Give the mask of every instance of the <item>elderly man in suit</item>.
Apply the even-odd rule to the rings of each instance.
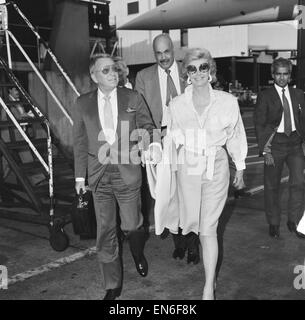
[[[146,101],[152,115],[155,124],[161,131],[163,137],[166,132],[168,113],[168,105],[171,99],[184,92],[185,84],[183,77],[182,79],[181,65],[175,60],[173,43],[168,34],[164,33],[155,37],[153,41],[153,49],[155,57],[157,63],[149,67],[144,69],[137,73],[135,88],[139,93],[141,93]],[[188,248],[188,253],[187,262],[199,263],[199,240],[197,235],[191,233],[183,237],[180,229],[178,234],[173,234],[173,238],[175,247],[173,254],[174,258],[183,259]],[[154,201],[151,197],[148,186],[146,175],[143,174],[144,179],[142,188],[143,207],[144,219],[148,225],[148,218],[154,207]]]
[[[300,235],[296,230],[296,225],[301,217],[304,209],[304,156],[302,148],[302,143],[305,139],[304,126],[305,106],[304,91],[288,87],[291,78],[292,64],[290,60],[279,58],[272,63],[271,70],[272,76],[274,80],[274,86],[258,94],[254,117],[257,138],[260,154],[264,156],[264,185],[265,207],[266,215],[269,226],[269,235],[274,238],[278,238],[280,234],[279,225],[280,227],[281,213],[279,191],[283,166],[285,162],[289,170],[289,189],[287,226],[290,232],[295,232],[299,237]]]
[[[76,101],[73,127],[76,192],[85,191],[85,184],[86,170],[88,174],[88,182],[93,194],[97,223],[97,254],[102,276],[102,285],[106,292],[104,300],[113,300],[120,295],[122,284],[122,264],[119,252],[119,246],[117,233],[116,208],[118,204],[122,231],[124,231],[129,242],[131,252],[135,262],[137,270],[141,276],[146,277],[148,270],[148,264],[143,252],[146,238],[143,226],[143,217],[141,211],[140,190],[142,181],[138,141],[141,135],[143,145],[147,152],[148,159],[154,162],[161,161],[161,153],[160,134],[154,130],[155,128],[143,98],[136,92],[130,89],[117,87],[119,81],[117,68],[113,60],[109,55],[100,54],[92,57],[90,63],[90,73],[92,80],[97,84],[98,89],[80,96]]]

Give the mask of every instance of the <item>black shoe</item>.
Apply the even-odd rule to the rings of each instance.
[[[161,239],[163,240],[167,238],[170,232],[169,233],[169,229],[165,228],[160,236]]]
[[[114,300],[118,297],[120,296],[121,292],[121,288],[116,288],[114,289],[109,289],[106,291],[106,295],[104,296],[103,300]]]
[[[269,225],[269,233],[270,237],[277,238],[280,236],[279,227],[278,225]]]
[[[293,221],[288,221],[287,224],[288,229],[290,232],[294,232],[298,238],[305,239],[305,235],[297,231],[297,227],[296,223],[292,222]]]
[[[288,230],[291,232],[296,232],[296,226],[295,222],[289,221],[288,219],[287,224]]]
[[[195,249],[188,249],[187,263],[189,264],[189,263],[193,262],[194,265],[199,263],[200,259],[199,250]]]
[[[301,239],[305,239],[305,234],[301,233],[297,231],[296,232],[297,237]]]
[[[172,257],[175,259],[179,258],[181,260],[184,258],[186,249],[184,248],[175,248],[175,250],[173,252]]]
[[[146,277],[148,273],[148,263],[144,255],[141,255],[143,256],[139,259],[135,257],[134,256],[134,260],[136,267],[137,271],[142,277]]]

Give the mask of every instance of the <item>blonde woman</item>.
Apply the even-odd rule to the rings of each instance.
[[[196,48],[188,51],[183,61],[183,70],[189,84],[184,93],[172,100],[169,106],[170,112],[170,121],[169,132],[172,136],[177,149],[177,170],[176,175],[179,212],[178,223],[184,235],[192,232],[199,234],[205,273],[205,281],[202,299],[211,301],[215,296],[215,273],[218,256],[217,228],[218,221],[226,201],[230,177],[227,152],[232,158],[236,168],[233,184],[238,190],[244,187],[243,174],[245,167],[245,160],[247,152],[247,140],[237,100],[233,95],[222,91],[213,90],[210,83],[216,79],[216,64],[208,50]]]

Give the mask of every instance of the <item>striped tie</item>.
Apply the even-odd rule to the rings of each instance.
[[[166,103],[167,107],[169,103],[174,97],[176,97],[178,95],[174,82],[170,74],[170,70],[168,69],[165,70],[165,71],[167,74],[167,86]]]
[[[285,95],[285,90],[283,87],[282,91],[283,113],[284,111],[284,132],[287,136],[291,136],[290,135],[292,131],[291,115],[290,112],[289,103]]]

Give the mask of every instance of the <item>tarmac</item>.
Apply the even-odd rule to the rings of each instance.
[[[228,202],[221,216],[218,230],[219,254],[216,300],[305,300],[305,239],[301,239],[287,230],[286,223],[287,186],[284,179],[281,199],[283,210],[280,230],[281,236],[277,239],[270,238],[264,211],[262,183],[263,169],[261,159],[256,157],[257,152],[251,124],[251,114],[245,113],[243,117],[248,137],[249,149],[245,179],[250,195],[236,199],[232,196],[234,190],[230,190]],[[0,218],[0,267],[5,266],[8,272],[8,284],[6,288],[3,278],[3,267],[0,271],[0,300],[101,300],[105,293],[100,284],[100,276],[93,240],[81,240],[75,235],[71,224],[66,225],[65,230],[70,240],[70,246],[63,252],[54,252],[49,243],[49,232],[46,226]],[[172,258],[173,242],[170,236],[163,240],[155,235],[152,221],[151,233],[145,248],[145,254],[149,264],[149,274],[144,278],[138,275],[127,243],[123,243],[124,283],[122,293],[118,300],[201,300],[204,281],[204,271],[201,259],[198,265],[187,264],[186,259],[176,260]]]

